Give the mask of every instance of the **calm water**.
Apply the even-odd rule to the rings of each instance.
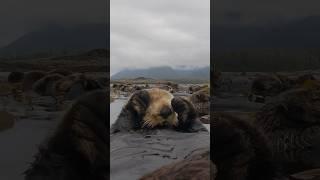
[[[34,155],[38,150],[38,145],[42,143],[49,135],[53,130],[56,124],[55,121],[26,120],[21,120],[15,124],[14,128],[10,129],[0,132],[0,160],[0,170],[1,168],[0,179],[3,180],[23,180],[24,176],[23,172],[28,168],[30,163],[34,160]]]
[[[114,123],[118,116],[122,108],[127,101],[126,99],[118,99],[116,100],[110,104],[110,126]]]

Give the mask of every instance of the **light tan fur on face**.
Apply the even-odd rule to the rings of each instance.
[[[171,94],[167,91],[161,89],[156,88],[147,90],[149,92],[150,100],[149,105],[146,111],[146,113],[143,119],[144,123],[143,122],[143,127],[150,127],[152,128],[158,126],[164,125],[164,122],[167,122],[168,125],[171,125],[176,126],[178,121],[177,119],[177,115],[178,114],[173,111],[172,115],[171,115],[164,119],[160,114],[161,109],[166,106],[172,109],[171,102],[172,98],[173,100],[173,95]]]

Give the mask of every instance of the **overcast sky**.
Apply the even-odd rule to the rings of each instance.
[[[6,45],[26,33],[43,27],[52,24],[65,24],[70,25],[88,23],[101,23],[107,21],[109,14],[108,0],[0,0],[0,47]]]
[[[111,38],[111,75],[125,68],[143,68],[167,65],[178,67],[201,67],[209,65],[210,33],[210,0],[119,0],[111,0],[110,24]]]

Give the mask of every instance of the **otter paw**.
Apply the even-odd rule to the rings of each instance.
[[[171,104],[173,109],[178,115],[178,123],[176,127],[178,129],[176,130],[189,131],[192,129],[192,126],[196,119],[197,115],[196,116],[196,111],[193,105],[187,100],[183,98],[179,97],[176,97],[172,99]]]
[[[140,90],[133,94],[130,99],[128,104],[130,105],[133,110],[138,114],[136,115],[142,116],[145,112],[149,104],[149,96],[148,92],[144,90]]]

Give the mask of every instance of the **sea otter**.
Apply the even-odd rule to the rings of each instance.
[[[169,126],[173,127],[177,130],[186,131],[190,131],[197,117],[196,111],[194,107],[191,102],[186,99],[179,97],[173,97],[173,95],[167,91],[156,88],[151,89],[138,91],[132,95],[127,104],[125,105],[116,121],[113,126],[111,132],[124,131],[136,130],[141,129],[150,129]]]
[[[273,161],[272,153],[269,141],[260,130],[248,121],[239,118],[228,113],[215,113],[213,116],[213,137],[213,144],[211,147],[212,159],[217,167],[217,175],[216,180],[270,180],[278,176],[276,167]]]
[[[110,178],[114,180],[133,179],[139,179],[144,175],[164,166],[177,161],[186,159],[193,153],[199,152],[209,148],[210,140],[210,135],[205,127],[196,118],[196,112],[192,104],[186,99],[179,97],[175,97],[167,91],[157,88],[152,89],[141,90],[134,93],[123,108],[118,118],[111,128],[110,141],[110,166],[111,171]]]
[[[105,180],[109,179],[109,126],[107,126],[107,104],[108,98],[106,90],[97,90],[82,96],[74,102],[63,118],[53,135],[39,148],[39,152],[36,154],[35,159],[30,168],[25,173],[26,175],[25,180],[69,180],[73,179],[82,180]]]
[[[18,83],[22,81],[24,77],[24,73],[23,72],[19,72],[13,71],[15,72],[11,72],[8,76],[8,82],[11,83]]]
[[[33,84],[40,79],[46,75],[46,72],[42,71],[29,71],[31,72],[26,72],[22,81],[22,90],[25,92],[32,90]]]
[[[55,73],[53,74],[49,74],[43,77],[37,81],[33,84],[33,91],[34,91],[40,95],[45,96],[52,96],[54,95],[51,89],[55,82],[63,78],[65,76]]]
[[[295,89],[287,91],[281,94],[268,103],[257,113],[255,122],[256,126],[260,127],[272,142],[272,149],[276,158],[283,167],[283,171],[288,174],[313,168],[316,168],[320,166],[320,160],[319,156],[320,148],[320,98],[318,89],[305,89]]]
[[[69,75],[57,80],[51,88],[51,92],[57,97],[62,95],[64,100],[72,100],[78,97],[87,92],[99,89],[103,89],[103,87],[99,82],[92,78],[84,74],[80,73],[76,73]]]

